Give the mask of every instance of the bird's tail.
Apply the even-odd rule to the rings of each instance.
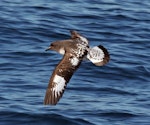
[[[97,66],[102,66],[106,64],[106,62],[107,64],[110,58],[109,54],[107,50],[107,49],[100,45],[99,46],[95,46],[89,49],[87,56],[87,60],[88,59],[94,64]]]

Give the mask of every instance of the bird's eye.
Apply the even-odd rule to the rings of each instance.
[[[51,45],[52,46],[54,46],[53,42]]]

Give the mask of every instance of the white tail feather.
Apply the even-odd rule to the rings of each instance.
[[[99,45],[100,46],[96,46],[94,47],[89,49],[87,56],[88,59],[94,64],[98,66],[102,66],[108,62],[109,60],[109,53],[108,52],[103,46]]]

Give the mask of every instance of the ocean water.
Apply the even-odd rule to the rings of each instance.
[[[73,0],[68,1],[39,0],[1,0],[0,3],[0,125],[128,125],[150,125],[150,0],[145,0]],[[68,85],[63,97],[56,106],[47,106],[43,105],[44,98],[49,79],[57,63],[61,60],[62,56],[52,51],[44,52],[50,43],[56,40],[61,40],[70,38],[70,30],[76,30],[86,37],[90,42],[90,46],[101,45],[108,49],[111,57],[110,61],[106,66],[100,67],[94,66],[91,62],[83,61],[80,67],[75,73]]]

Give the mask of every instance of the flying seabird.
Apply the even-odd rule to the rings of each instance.
[[[107,50],[102,46],[101,45],[90,48],[87,39],[79,34],[79,33],[75,31],[71,31],[71,39],[64,40],[52,42],[50,46],[46,49],[46,51],[51,50],[53,50],[63,55],[63,57],[62,59],[56,67],[51,76],[45,96],[44,103],[46,105],[50,104],[51,105],[56,105],[62,96],[65,90],[67,84],[71,78],[74,72],[77,70],[81,63],[83,59],[83,58],[87,58],[89,60],[94,64],[97,66],[102,66],[108,62],[109,60],[109,54]]]

